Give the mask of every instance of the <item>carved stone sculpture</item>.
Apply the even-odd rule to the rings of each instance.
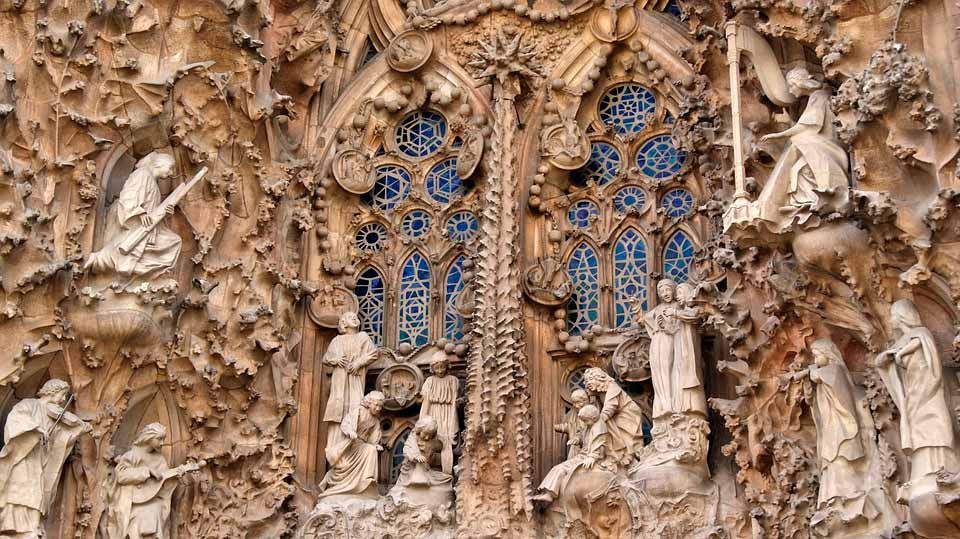
[[[567,459],[574,457],[581,449],[580,445],[582,441],[581,431],[583,427],[578,416],[580,410],[590,402],[590,398],[586,391],[578,389],[571,392],[570,398],[572,406],[570,410],[565,415],[563,423],[554,425],[554,431],[564,435],[566,439],[567,453]]]
[[[144,427],[134,440],[133,447],[118,458],[109,490],[109,504],[105,522],[100,532],[101,539],[146,539],[150,538],[165,539],[169,537],[168,530],[173,492],[177,485],[176,479],[186,473],[198,470],[204,463],[190,463],[171,468],[160,451],[166,437],[166,429],[161,423],[153,423]]]
[[[843,209],[847,201],[848,179],[848,156],[839,144],[834,129],[829,90],[801,67],[787,73],[786,80],[790,93],[797,97],[808,96],[806,108],[795,125],[784,131],[762,136],[761,142],[787,138],[788,143],[758,198],[759,216],[774,232],[783,232],[795,225],[806,226],[812,217]],[[815,225],[818,221],[809,223]]]
[[[432,417],[437,425],[437,437],[442,443],[441,470],[448,475],[453,472],[453,450],[459,430],[459,424],[456,405],[459,392],[459,380],[449,372],[449,361],[445,352],[436,352],[431,361],[431,369],[432,375],[425,380],[421,389],[422,400],[420,418]]]
[[[549,504],[563,497],[566,487],[572,476],[581,470],[586,471],[596,469],[612,472],[616,470],[618,465],[617,454],[610,452],[611,437],[601,412],[596,406],[587,404],[578,411],[577,416],[582,425],[582,437],[580,443],[580,451],[550,470],[538,488],[540,493],[534,497],[534,500]]]
[[[600,415],[601,423],[605,424],[610,438],[608,453],[615,461],[622,465],[628,465],[633,458],[634,452],[643,446],[643,435],[642,431],[643,417],[641,409],[633,400],[606,372],[598,368],[589,368],[584,374],[584,380],[588,391],[598,396],[601,402]],[[585,450],[585,446],[581,445],[581,451]]]
[[[151,227],[158,218],[156,211],[164,202],[157,182],[174,174],[175,160],[169,155],[154,151],[138,161],[135,171],[126,179],[118,198],[110,210],[103,249],[90,255],[84,265],[96,273],[114,271],[122,275],[142,277],[156,275],[172,268],[179,257],[182,241],[177,234],[162,224],[157,224],[141,242],[125,246],[125,240],[133,235],[141,228]],[[166,215],[172,214],[176,206],[171,204],[162,207]]]
[[[675,413],[694,413],[706,415],[706,401],[698,365],[699,350],[695,324],[698,314],[676,300],[677,286],[673,280],[665,279],[658,282],[657,289],[660,304],[642,316],[650,338],[649,361],[654,390],[653,415],[654,419]]]
[[[911,300],[903,299],[894,303],[890,311],[890,317],[896,336],[895,342],[876,357],[876,365],[891,397],[899,410],[901,444],[909,459],[910,482],[920,493],[939,471],[957,472],[957,462],[953,418],[946,400],[941,359],[932,335],[924,325]]]
[[[356,313],[348,312],[341,315],[339,325],[339,335],[332,340],[323,357],[323,363],[333,369],[330,384],[330,391],[322,420],[328,422],[327,441],[328,451],[342,442],[340,425],[351,411],[355,410],[362,400],[367,366],[377,358],[377,350],[372,340],[365,332],[359,331],[360,323]]]
[[[339,430],[335,443],[327,447],[326,454],[329,470],[318,486],[320,498],[330,498],[336,496],[376,497],[377,491],[378,453],[384,449],[380,444],[381,430],[379,417],[385,400],[383,393],[375,391],[363,397],[362,401],[348,412],[337,426]]]
[[[90,425],[65,409],[70,386],[62,380],[52,378],[42,386],[35,398],[25,399],[17,403],[6,417],[4,428],[4,445],[0,453],[0,536],[33,539],[44,537],[44,519],[57,495],[63,466],[80,436],[92,430]]]
[[[396,502],[405,501],[413,505],[436,507],[450,504],[453,500],[453,476],[449,473],[438,469],[441,465],[447,445],[438,435],[439,429],[437,420],[430,416],[422,414],[404,445],[403,460],[397,482],[389,494]]]

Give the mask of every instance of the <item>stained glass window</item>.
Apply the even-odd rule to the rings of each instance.
[[[676,148],[672,136],[664,134],[652,138],[644,143],[639,150],[636,157],[637,164],[642,174],[655,179],[664,179],[672,177],[680,171],[687,153]]]
[[[681,9],[677,0],[669,0],[663,12],[670,14],[679,19],[683,19],[683,13]]]
[[[643,310],[647,309],[647,275],[646,246],[642,237],[638,231],[632,228],[628,228],[621,234],[614,247],[613,255],[614,275],[615,328],[620,328],[630,326],[632,320],[630,309],[630,300],[635,298],[640,301]]]
[[[404,458],[403,452],[406,441],[412,430],[408,429],[396,438],[393,448],[391,450],[391,456],[389,476],[389,484],[391,485],[395,484],[398,478]]]
[[[373,188],[363,196],[364,202],[369,205],[382,211],[390,211],[409,197],[411,177],[409,172],[404,168],[394,165],[384,165],[376,168],[377,177]]]
[[[694,260],[694,244],[684,231],[677,231],[667,242],[664,248],[663,255],[663,274],[667,277],[672,279],[678,283],[682,283],[688,280],[690,269]]]
[[[614,196],[613,203],[617,212],[623,214],[631,210],[638,211],[642,209],[646,202],[646,192],[641,188],[637,186],[626,186],[618,191]]]
[[[413,239],[419,238],[425,235],[429,230],[431,223],[431,216],[426,212],[422,210],[413,210],[405,215],[402,219],[400,228],[402,234],[406,237]]]
[[[605,185],[616,179],[621,167],[621,156],[615,146],[606,142],[598,141],[592,144],[590,158],[585,165],[572,174],[572,179],[579,184],[584,185],[591,180],[600,185]]]
[[[460,341],[463,337],[463,318],[456,306],[456,302],[464,286],[462,277],[463,273],[463,264],[465,257],[461,255],[454,262],[448,270],[445,281],[443,336],[448,339],[454,341]]]
[[[468,211],[463,211],[453,214],[447,221],[446,227],[448,236],[454,241],[459,242],[464,242],[474,237],[478,229],[478,223],[474,214]]]
[[[573,284],[573,294],[567,306],[567,324],[569,333],[573,335],[579,335],[599,322],[599,304],[600,300],[599,275],[599,266],[597,254],[591,246],[585,243],[581,243],[573,251],[567,264],[568,274]]]
[[[567,386],[568,394],[572,394],[575,390],[586,390],[586,385],[584,375],[588,367],[580,367],[570,373],[567,379]]]
[[[607,91],[602,97],[599,104],[599,116],[601,121],[619,134],[639,133],[647,126],[649,117],[656,109],[656,100],[654,94],[649,90],[638,84],[630,83],[616,86]]]
[[[571,206],[568,210],[568,221],[575,227],[581,229],[588,228],[593,221],[599,216],[599,209],[596,204],[588,200],[580,200]]]
[[[399,315],[398,319],[399,335],[398,343],[408,343],[416,348],[427,344],[429,338],[431,273],[429,264],[426,258],[418,252],[413,252],[402,265],[402,270],[399,295]]]
[[[447,128],[446,122],[441,114],[431,111],[415,111],[404,118],[396,128],[396,141],[398,149],[405,155],[415,158],[424,158],[430,156],[440,149],[446,136]]]
[[[440,162],[433,167],[426,177],[425,184],[427,192],[433,199],[442,204],[446,204],[462,196],[466,190],[464,185],[456,170],[457,158],[451,158]]]
[[[693,196],[688,190],[680,188],[676,188],[668,191],[661,199],[661,205],[665,210],[667,216],[673,218],[685,216],[692,210],[694,201]]]
[[[377,252],[381,250],[387,237],[387,230],[381,223],[368,223],[361,226],[357,231],[355,235],[355,241],[357,248],[361,251],[369,253]]]
[[[361,323],[361,330],[369,334],[374,343],[379,346],[383,344],[384,306],[384,281],[378,270],[373,267],[369,267],[360,272],[356,282],[355,293],[358,299],[359,307],[358,317]]]

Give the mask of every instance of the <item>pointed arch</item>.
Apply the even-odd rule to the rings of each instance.
[[[401,266],[398,301],[398,317],[397,321],[398,335],[398,344],[408,343],[415,348],[426,345],[430,337],[430,314],[432,274],[428,259],[419,251],[414,251],[405,260]]]
[[[630,302],[635,298],[639,301],[643,310],[647,311],[648,267],[647,245],[643,237],[637,229],[631,226],[624,229],[614,244],[612,252],[614,300],[614,328],[621,328],[629,326],[631,322]]]
[[[667,241],[664,245],[662,259],[664,277],[672,279],[678,283],[686,282],[689,278],[694,259],[695,246],[689,234],[683,230],[677,230]]]
[[[459,254],[448,267],[444,280],[444,292],[443,337],[453,341],[459,341],[463,339],[463,316],[459,311],[456,304],[464,287],[463,276],[463,264],[466,256]]]
[[[359,305],[358,315],[361,323],[361,331],[366,332],[377,346],[382,346],[384,342],[384,318],[385,296],[386,287],[382,273],[375,266],[368,266],[358,273],[355,290]]]
[[[600,267],[597,252],[590,244],[584,241],[578,244],[571,252],[567,261],[567,272],[573,284],[573,293],[567,307],[567,322],[568,332],[572,335],[579,335],[600,322]]]

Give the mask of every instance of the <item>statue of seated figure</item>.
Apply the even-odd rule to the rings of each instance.
[[[412,435],[408,437],[404,445],[402,465],[396,485],[390,490],[389,495],[397,504],[402,500],[412,505],[421,506],[441,506],[453,502],[453,476],[440,470],[444,443],[438,436],[438,421],[431,416],[423,416],[417,421]]]

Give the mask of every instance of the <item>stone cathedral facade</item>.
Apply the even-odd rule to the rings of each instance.
[[[1,0],[0,13],[0,539],[518,538],[655,539],[958,538],[960,522],[960,4],[940,0]]]

